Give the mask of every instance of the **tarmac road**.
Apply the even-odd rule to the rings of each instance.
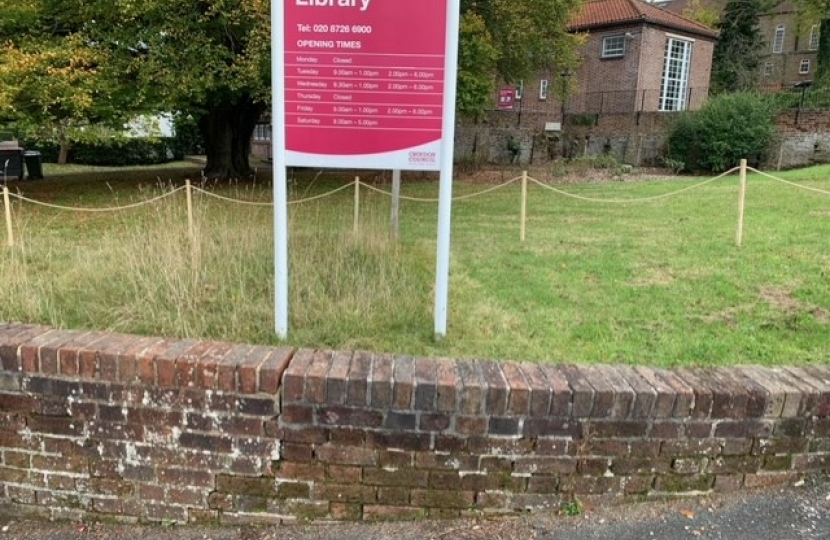
[[[164,527],[34,522],[0,518],[0,540],[335,540],[654,540],[830,540],[830,479],[821,478],[799,486],[714,495],[700,498],[669,501],[655,501],[612,507],[588,508],[582,516],[568,517],[551,514],[535,514],[514,518],[401,523],[310,525],[298,525],[275,527],[235,527],[219,528],[188,526]]]

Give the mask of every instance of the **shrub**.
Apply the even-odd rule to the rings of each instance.
[[[680,117],[669,138],[668,145],[668,159],[685,164],[685,169],[717,172],[726,170],[735,165],[742,159],[746,159],[754,166],[764,161],[766,151],[774,135],[774,117],[776,108],[768,97],[756,93],[742,92],[716,96],[709,100],[701,110],[684,114]]]

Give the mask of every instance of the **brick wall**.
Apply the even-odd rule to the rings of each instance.
[[[443,517],[555,507],[574,498],[608,500],[734,490],[794,481],[805,475],[830,470],[830,367],[661,370],[626,366],[560,366],[433,359],[363,353],[281,349],[189,340],[167,340],[101,333],[64,332],[36,326],[0,325],[0,512],[77,519],[98,515],[118,519],[273,523],[301,519],[369,520]]]

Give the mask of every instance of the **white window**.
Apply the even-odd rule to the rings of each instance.
[[[688,80],[690,68],[692,48],[692,42],[668,37],[666,45],[665,60],[659,106],[659,111],[681,111],[686,109],[687,103]]]
[[[625,54],[625,35],[618,35],[614,36],[603,37],[601,58],[614,58],[623,57]]]
[[[772,62],[765,62],[764,66],[764,70],[763,72],[764,76],[771,76],[773,73],[773,66]]]
[[[779,54],[783,52],[784,41],[785,35],[785,25],[779,24],[776,29],[773,44],[773,53]]]
[[[548,80],[542,80],[540,82],[539,99],[542,100],[546,100],[548,96],[548,92],[549,84]]]
[[[257,124],[255,128],[253,140],[258,141],[271,141],[271,126],[266,124]]]
[[[819,45],[820,30],[819,25],[812,25],[811,29],[809,45],[809,50],[813,51],[818,49]]]
[[[524,84],[523,80],[522,79],[518,85],[517,85],[515,93],[515,100],[519,101],[520,100],[522,99]]]
[[[810,60],[808,59],[802,59],[800,63],[799,70],[799,74],[808,74],[810,70]]]

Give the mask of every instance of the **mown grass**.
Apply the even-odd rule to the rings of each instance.
[[[785,364],[830,362],[830,197],[756,176],[749,179],[743,248],[735,248],[738,188],[735,175],[669,199],[646,203],[595,203],[563,197],[531,184],[527,242],[519,243],[519,184],[454,205],[449,336],[438,343],[431,336],[437,205],[403,201],[400,242],[389,237],[389,199],[362,189],[360,235],[351,234],[353,195],[351,189],[314,202],[290,206],[290,344],[409,354],[567,362],[618,362],[662,365]],[[272,210],[196,197],[196,246],[188,242],[184,195],[180,193],[158,204],[116,214],[75,214],[15,203],[16,248],[2,248],[0,320],[39,322],[63,327],[106,329],[156,335],[209,337],[222,340],[274,343]],[[106,206],[149,198],[182,181],[180,176],[166,183],[117,173],[92,180],[25,182],[15,187],[27,196],[60,204]],[[609,199],[641,198],[677,190],[701,179],[584,183],[557,187],[582,196]],[[291,183],[293,198],[321,194],[350,180],[352,175],[297,174]],[[225,196],[262,201],[272,198],[268,184],[252,183],[204,186]],[[827,166],[780,174],[786,179],[830,191]],[[404,195],[437,197],[437,183],[405,180]],[[455,185],[455,195],[477,192],[488,186],[460,178]]]

